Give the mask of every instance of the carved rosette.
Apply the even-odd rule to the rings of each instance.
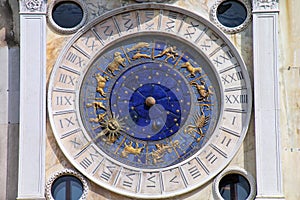
[[[28,10],[39,10],[41,8],[42,4],[42,0],[26,0],[25,3],[26,6]]]
[[[263,11],[274,10],[278,10],[278,0],[253,0],[253,10],[256,11]]]
[[[19,6],[20,4],[20,13],[23,14],[29,14],[33,13],[42,14],[46,14],[46,4],[45,0],[21,0]]]

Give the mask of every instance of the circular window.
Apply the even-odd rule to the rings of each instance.
[[[223,171],[220,175],[218,175],[214,181],[213,187],[213,191],[214,199],[219,200],[249,200],[254,198],[255,196],[256,191],[254,178],[248,172],[243,169],[234,167],[236,168],[231,168]]]
[[[88,187],[87,188],[87,183],[82,176],[78,173],[68,169],[66,169],[66,170],[58,172],[51,176],[46,186],[46,191],[47,199],[52,200],[82,200],[86,198]]]
[[[247,25],[250,20],[251,16],[251,8],[248,2],[243,0],[218,0],[213,7],[211,13],[212,19],[215,23],[220,28],[226,32],[231,33],[235,33],[240,31],[244,29]]]
[[[230,1],[225,1],[220,4],[217,9],[217,17],[220,23],[225,26],[228,27],[236,27],[242,24],[245,20],[247,16],[247,10],[245,6],[240,2],[239,1],[235,1],[229,0]]]
[[[54,199],[67,200],[79,200],[83,193],[83,185],[79,179],[73,176],[67,175],[64,176],[60,177],[54,181],[54,182],[51,188],[51,193]]]
[[[64,1],[62,0],[57,0],[52,2],[52,3],[49,7],[49,18],[48,18],[51,25],[56,31],[63,33],[73,33],[75,32],[85,24],[87,17],[87,12],[85,6],[86,5],[79,0]]]
[[[224,200],[230,200],[235,199],[242,200],[246,200],[250,193],[250,185],[247,179],[242,176],[243,175],[235,174],[228,174],[222,178],[219,184],[219,191]]]

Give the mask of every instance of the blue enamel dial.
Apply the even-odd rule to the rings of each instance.
[[[130,40],[113,47],[102,54],[98,58],[86,73],[82,83],[80,98],[81,113],[84,125],[93,142],[107,155],[120,162],[133,167],[148,169],[152,169],[171,166],[188,158],[194,154],[205,145],[213,131],[218,118],[219,107],[218,94],[216,90],[216,82],[207,62],[198,55],[193,55],[193,49],[187,47],[178,41],[175,45],[168,42],[144,37],[142,41],[134,42]]]

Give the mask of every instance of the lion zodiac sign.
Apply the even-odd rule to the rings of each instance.
[[[96,91],[99,92],[104,98],[106,95],[106,93],[104,91],[105,85],[107,81],[108,79],[109,81],[109,78],[105,76],[106,77],[99,75],[101,74],[96,74],[95,77],[97,81],[97,86]]]

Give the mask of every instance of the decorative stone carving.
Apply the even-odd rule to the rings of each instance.
[[[46,184],[45,193],[46,191],[46,196],[47,200],[54,200],[54,199],[51,193],[51,187],[55,180],[60,177],[66,175],[70,175],[74,176],[79,179],[82,183],[83,187],[83,192],[81,198],[78,200],[85,200],[87,196],[88,190],[88,185],[86,181],[81,174],[70,169],[65,169],[61,171],[59,171],[55,173],[51,176]]]
[[[271,10],[278,9],[278,0],[253,0],[253,4],[254,10]]]
[[[26,0],[25,3],[25,4],[27,8],[27,9],[32,10],[39,10],[41,8],[42,4],[42,0]]]

